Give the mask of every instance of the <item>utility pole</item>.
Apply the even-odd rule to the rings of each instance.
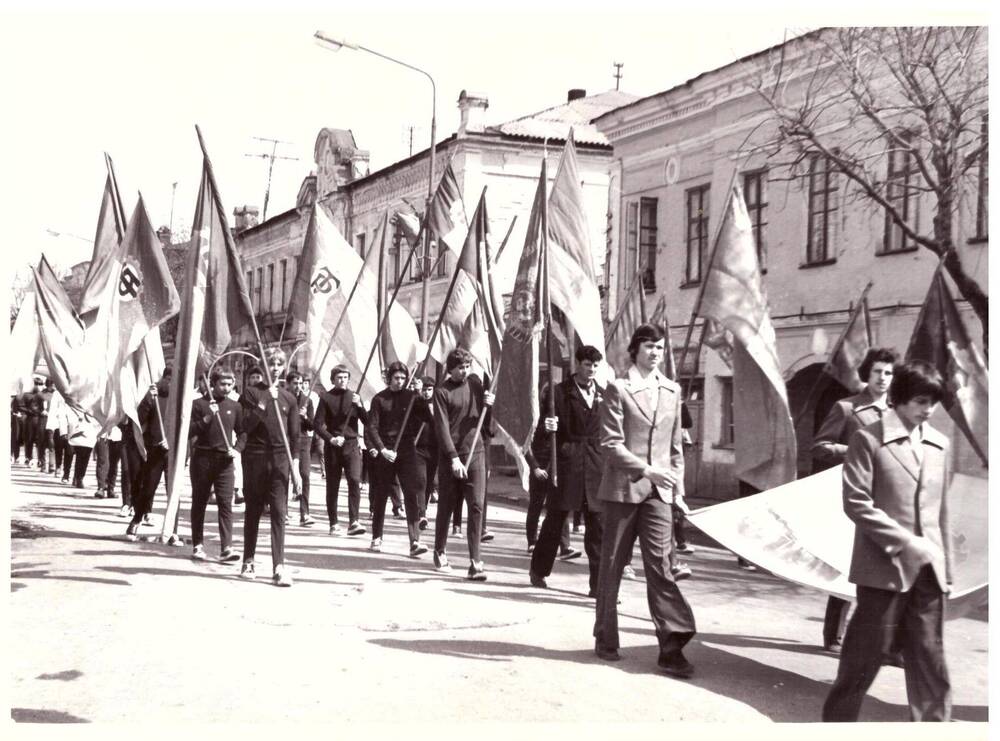
[[[269,138],[259,137],[252,137],[253,139],[272,143],[272,152],[269,154],[244,154],[248,157],[260,158],[269,160],[268,175],[261,219],[262,222],[266,220],[269,197],[274,161],[277,159],[297,161],[300,158],[294,157],[278,156],[276,152],[278,144],[292,144],[291,142]]]
[[[616,69],[614,76],[616,80],[616,91],[620,90],[620,81],[623,76],[621,70],[624,65],[619,62],[613,62],[613,64]]]
[[[172,190],[171,207],[170,214],[169,227],[171,235],[171,240],[173,239],[174,213],[174,206],[175,202],[176,190],[178,182],[172,182]]]

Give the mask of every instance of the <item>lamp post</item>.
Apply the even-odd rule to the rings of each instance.
[[[343,39],[335,39],[320,31],[315,31],[314,38],[319,45],[335,52],[345,48],[362,51],[407,68],[424,75],[430,82],[432,90],[432,111],[430,137],[428,187],[424,219],[428,218],[433,195],[436,146],[436,85],[432,76],[424,70],[408,63],[353,42]],[[428,336],[429,273],[431,269],[430,240],[429,230],[424,228],[424,236],[422,269],[421,320],[420,318],[421,339],[426,341]]]

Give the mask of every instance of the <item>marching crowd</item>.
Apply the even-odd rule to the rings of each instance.
[[[205,560],[204,521],[212,497],[218,507],[220,562],[242,562],[240,577],[253,580],[260,518],[269,510],[273,583],[293,585],[283,552],[290,491],[298,501],[300,526],[312,527],[309,481],[313,454],[321,455],[330,534],[367,535],[360,513],[363,486],[368,485],[372,552],[382,550],[388,502],[396,516],[405,516],[410,557],[425,555],[428,504],[438,496],[431,546],[435,570],[450,572],[449,538],[461,537],[462,505],[466,508],[467,579],[488,579],[480,544],[493,538],[485,526],[492,394],[472,368],[472,354],[460,347],[448,355],[442,378],[414,378],[406,365],[394,361],[385,370],[386,387],[366,406],[350,388],[350,370],[342,365],[332,368],[329,390],[315,393],[308,377],[286,370],[284,352],[274,348],[266,353],[269,377],[256,365],[247,371],[245,387],[237,394],[233,372],[216,367],[191,411],[189,459],[192,493],[190,514],[192,559]],[[606,661],[619,661],[618,596],[621,578],[629,576],[636,541],[643,561],[649,608],[659,646],[658,667],[671,677],[690,678],[695,670],[682,651],[697,631],[693,611],[676,583],[692,574],[676,555],[694,551],[683,538],[685,428],[690,426],[679,385],[659,371],[666,344],[662,328],[644,323],[635,330],[629,346],[630,368],[604,387],[594,380],[603,357],[598,347],[579,346],[573,373],[544,391],[541,420],[526,455],[531,471],[526,531],[530,556],[528,579],[533,588],[546,588],[556,560],[581,556],[569,543],[570,523],[581,517],[595,616],[595,654]],[[855,720],[880,665],[903,662],[913,719],[948,719],[951,694],[941,638],[943,609],[951,568],[947,522],[946,439],[926,422],[944,393],[941,377],[931,366],[920,362],[900,364],[893,351],[875,347],[860,368],[865,390],[836,404],[817,434],[814,452],[818,467],[844,463],[843,506],[856,528],[850,579],[859,587],[853,618],[847,623],[849,604],[831,597],[822,634],[826,648],[840,653],[840,670],[822,713],[825,720]],[[49,382],[37,377],[33,390],[12,399],[11,462],[24,461],[81,489],[93,450],[97,463],[97,498],[112,498],[120,467],[121,516],[130,518],[125,535],[133,541],[148,522],[155,492],[166,470],[168,447],[162,404],[169,393],[169,367],[138,406],[138,431],[128,419],[103,436],[95,422],[65,404]],[[245,503],[243,552],[233,548],[233,503]],[[338,503],[342,477],[347,483],[347,528],[341,525]],[[170,543],[183,546],[175,519]]]

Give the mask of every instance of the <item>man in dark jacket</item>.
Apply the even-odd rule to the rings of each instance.
[[[169,366],[164,369],[161,379],[155,384],[149,387],[149,391],[138,406],[138,420],[142,429],[143,442],[146,452],[146,458],[140,463],[138,472],[133,479],[133,514],[132,519],[126,531],[126,538],[133,541],[138,539],[138,529],[140,525],[152,526],[149,516],[151,512],[156,490],[159,485],[161,477],[165,477],[169,446],[165,433],[163,410],[166,404],[159,400],[168,398],[172,370]],[[176,520],[174,530],[169,543],[179,545],[183,544],[176,532]]]
[[[287,377],[287,390],[291,392],[295,398],[300,418],[300,432],[298,440],[290,442],[293,452],[297,452],[299,463],[298,469],[302,484],[301,492],[299,497],[300,517],[299,523],[301,527],[311,527],[316,521],[310,516],[309,501],[310,487],[311,453],[313,438],[313,421],[316,410],[308,388],[304,383],[303,376],[297,372],[290,372]]]
[[[360,491],[362,472],[362,458],[358,433],[358,422],[368,425],[368,417],[359,394],[349,391],[350,371],[345,365],[336,365],[331,372],[332,389],[321,394],[313,421],[315,434],[325,442],[324,459],[326,490],[326,502],[331,536],[342,531],[338,521],[338,500],[341,475],[346,475],[348,490],[348,536],[364,535],[367,531],[360,523]]]
[[[295,396],[278,386],[279,376],[284,370],[286,359],[283,351],[274,347],[266,354],[273,385],[269,387],[263,382],[247,386],[240,398],[244,416],[244,428],[247,438],[242,458],[246,506],[244,532],[245,543],[241,578],[255,579],[254,559],[260,519],[266,502],[270,504],[270,525],[274,584],[287,588],[292,585],[292,578],[284,564],[284,544],[289,478],[293,480],[295,490],[300,491],[298,460],[294,456],[290,466],[285,445],[300,438],[300,418]],[[249,375],[259,374],[259,368],[251,368]]]
[[[549,487],[546,505],[546,516],[531,560],[530,579],[533,586],[546,588],[545,578],[551,574],[561,535],[569,512],[583,510],[585,518],[584,542],[589,564],[591,597],[596,595],[602,532],[597,495],[601,480],[603,463],[600,442],[600,407],[605,389],[594,380],[603,355],[595,346],[583,345],[576,350],[577,367],[574,374],[547,392],[541,408],[546,415],[549,408],[548,393],[554,393],[555,416],[546,418],[536,430],[535,445],[540,446],[556,431],[557,455],[557,483]]]
[[[393,484],[398,480],[403,492],[411,557],[416,558],[428,550],[420,541],[420,502],[425,495],[424,470],[419,464],[414,444],[416,433],[421,423],[427,424],[431,421],[426,404],[415,391],[405,388],[409,374],[405,365],[397,360],[387,367],[388,387],[377,394],[372,400],[365,429],[365,438],[368,448],[378,454],[371,462],[370,481],[374,511],[373,515],[371,551],[381,551],[386,501],[391,497]],[[412,407],[404,429],[404,418],[408,407]]]
[[[427,527],[426,508],[436,487],[436,482],[439,451],[433,424],[422,423],[417,433],[416,442],[416,451],[419,463],[423,469],[425,484],[424,497],[420,500],[421,508],[419,524],[422,530]],[[428,406],[428,412],[433,418],[433,399],[436,382],[432,376],[424,376],[415,382],[419,385],[415,388],[420,394],[421,398]]]
[[[232,548],[232,502],[235,473],[234,460],[245,445],[246,437],[243,431],[242,406],[227,397],[235,382],[235,376],[228,370],[215,370],[210,378],[211,388],[208,396],[195,399],[192,406],[190,429],[191,451],[190,468],[192,484],[191,522],[193,547],[192,560],[205,560],[207,556],[203,544],[205,511],[213,489],[217,505],[221,546],[220,562],[234,562],[240,560],[240,554]]]

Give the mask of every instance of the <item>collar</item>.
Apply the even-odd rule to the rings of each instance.
[[[882,437],[883,444],[897,441],[902,439],[911,438],[912,431],[907,431],[906,427],[895,410],[890,408],[884,415],[882,419],[883,432]],[[946,438],[928,423],[922,423],[922,442],[943,449],[945,448]]]
[[[667,379],[656,368],[644,379],[635,365],[631,365],[626,374],[629,384],[633,390],[656,389],[662,386],[666,386]]]
[[[874,408],[880,410],[883,414],[890,408],[885,398],[878,401],[867,387],[857,395],[857,403],[854,407],[854,411],[858,411],[870,408]]]

